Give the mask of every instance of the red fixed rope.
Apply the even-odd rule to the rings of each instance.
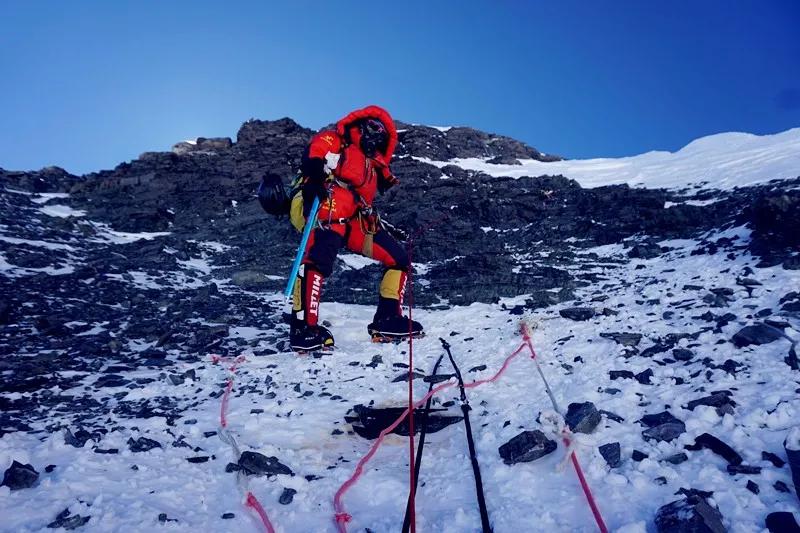
[[[414,438],[415,432],[413,414],[414,409],[413,392],[413,278],[413,251],[415,239],[428,230],[440,224],[450,217],[450,213],[445,213],[440,217],[420,228],[410,237],[407,248],[409,269],[407,274],[408,300],[409,338],[408,342],[409,348],[408,379],[408,412],[411,413],[409,417],[409,489],[408,508],[410,533],[416,533],[415,493],[416,489],[415,476],[415,453]]]
[[[446,389],[457,386],[457,382],[449,381],[434,388],[422,398],[411,405],[389,426],[382,431],[370,448],[366,455],[359,460],[353,473],[337,491],[334,497],[334,507],[335,513],[334,518],[339,532],[346,533],[346,523],[353,519],[346,511],[342,502],[342,497],[359,479],[363,474],[364,467],[377,451],[387,434],[394,430],[411,411],[421,406],[432,396]],[[512,354],[507,357],[499,370],[490,378],[475,381],[464,385],[465,389],[496,381],[506,370],[513,359],[525,348],[526,344],[522,343]]]
[[[416,533],[415,492],[416,488],[415,479],[415,455],[414,436],[415,432],[413,415],[414,411],[413,400],[413,324],[412,316],[413,308],[413,264],[412,260],[413,252],[413,237],[408,245],[408,257],[409,263],[407,284],[408,290],[409,337],[408,338],[409,353],[408,372],[408,398],[409,440],[409,492],[408,503],[410,533]]]
[[[607,533],[608,530],[588,484],[585,478],[576,454],[573,450],[571,453],[571,460],[579,480],[585,496],[590,507],[599,529],[603,533]],[[564,438],[565,443],[568,447],[570,445],[569,439]]]
[[[607,533],[608,530],[584,474],[574,449],[570,453],[570,458],[578,478],[587,501],[601,533]],[[532,360],[536,358],[536,354],[527,324],[523,322],[520,327],[524,340],[530,351]],[[567,436],[563,436],[563,441],[569,450],[571,439]]]
[[[220,425],[223,429],[227,427],[227,410],[229,399],[229,397],[233,387],[233,375],[227,379],[225,392],[223,394],[220,412]],[[212,362],[215,364],[221,362],[232,362],[229,371],[233,374],[236,370],[238,365],[247,359],[243,356],[239,356],[234,359],[218,356],[220,355],[212,355]]]
[[[248,491],[246,501],[246,506],[247,506],[255,510],[255,511],[259,516],[268,533],[274,533],[274,529],[269,519],[267,514],[262,506],[256,497],[252,493]]]
[[[220,425],[224,431],[227,427],[227,414],[229,399],[233,387],[234,379],[234,375],[239,364],[247,360],[244,356],[240,356],[233,359],[216,355],[212,355],[212,361],[215,365],[220,362],[230,362],[229,370],[232,374],[228,379],[226,385],[225,392],[223,393],[220,410]],[[249,490],[246,495],[245,505],[254,510],[259,517],[267,533],[275,533],[274,527],[271,523],[265,510],[256,497]]]
[[[227,428],[227,419],[226,415],[229,398],[233,385],[233,378],[229,378],[227,382],[225,391],[222,398],[220,413],[220,424],[222,428]]]

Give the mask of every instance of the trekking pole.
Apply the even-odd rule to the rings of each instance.
[[[492,529],[489,520],[488,511],[486,505],[479,463],[477,459],[474,441],[469,414],[471,408],[467,399],[463,379],[460,370],[455,361],[451,352],[449,343],[441,337],[440,340],[442,345],[448,356],[456,374],[460,390],[461,407],[464,417],[469,453],[476,485],[476,490],[483,533],[492,533]]]
[[[287,284],[284,295],[287,302],[291,297],[294,285],[299,269],[302,260],[305,253],[305,249],[310,236],[311,231],[316,223],[317,214],[320,202],[318,197],[314,199],[303,233],[300,245],[297,252]]]
[[[425,408],[422,414],[421,422],[420,437],[417,449],[414,474],[414,489],[418,486],[419,477],[421,466],[421,460],[426,438],[427,428],[427,421],[431,407],[432,395],[426,402]],[[409,496],[402,529],[402,533],[408,533],[410,524],[411,492]],[[441,354],[435,364],[431,375],[435,377],[444,354]],[[430,393],[434,385],[434,381],[432,379],[427,393]]]

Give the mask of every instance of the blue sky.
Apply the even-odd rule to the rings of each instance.
[[[34,169],[57,164],[76,174],[112,167],[145,151],[165,150],[186,137],[235,136],[240,124],[249,118],[272,119],[288,116],[313,129],[336,120],[353,108],[373,103],[385,106],[399,120],[436,125],[467,125],[521,139],[541,150],[574,158],[630,155],[654,149],[675,150],[697,137],[724,131],[775,133],[800,124],[800,1],[551,2],[513,1],[292,2],[58,1],[3,0],[0,13],[0,168]]]

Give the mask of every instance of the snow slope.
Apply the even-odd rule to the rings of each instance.
[[[490,164],[481,159],[456,159],[445,163],[418,158],[422,161],[441,167],[451,163],[466,169],[484,172],[490,175],[516,177],[560,174],[576,180],[584,187],[596,187],[605,185],[622,184],[652,188],[681,188],[690,186],[724,190],[761,183],[774,179],[794,178],[800,176],[800,127],[776,134],[760,136],[746,133],[723,133],[697,139],[676,152],[654,151],[632,157],[558,161],[545,163],[533,160],[522,160],[520,165]]]
[[[762,346],[735,348],[728,340],[760,310],[769,309],[778,316],[778,300],[788,288],[800,286],[800,272],[773,268],[756,270],[752,297],[733,281],[756,262],[747,254],[692,255],[696,240],[662,242],[672,250],[658,259],[629,261],[621,244],[575,251],[589,261],[577,268],[600,275],[604,281],[578,292],[578,300],[617,311],[578,323],[562,318],[554,307],[530,316],[538,325],[533,337],[543,368],[561,405],[586,401],[623,418],[619,423],[606,416],[593,434],[579,437],[578,453],[610,529],[631,532],[652,531],[652,518],[659,507],[674,500],[680,487],[712,491],[730,532],[760,532],[767,512],[800,510],[794,494],[777,491],[775,483],[792,484],[788,467],[776,468],[762,458],[762,450],[784,456],[781,443],[800,416],[797,379],[782,361],[791,343],[784,339]],[[41,532],[63,509],[91,518],[81,531],[141,531],[155,527],[169,531],[257,532],[261,527],[243,506],[235,474],[226,473],[225,464],[235,460],[228,445],[218,438],[220,396],[230,372],[207,359],[179,362],[172,372],[195,371],[196,379],[173,385],[162,368],[114,369],[117,374],[146,383],[143,387],[88,387],[99,374],[90,374],[73,388],[52,391],[64,395],[92,394],[114,404],[116,395],[127,393],[127,400],[173,398],[182,410],[170,424],[162,417],[131,419],[109,414],[104,423],[110,433],[80,449],[65,445],[62,432],[49,432],[38,422],[32,432],[7,433],[0,441],[0,464],[4,468],[14,460],[32,464],[42,474],[36,487],[13,492],[0,487],[0,531]],[[285,353],[256,357],[251,352],[274,346],[274,332],[240,325],[229,333],[251,342],[236,376],[229,410],[230,430],[242,448],[276,457],[296,474],[251,478],[249,487],[263,504],[279,532],[334,532],[332,497],[371,443],[353,434],[343,417],[352,405],[403,406],[407,383],[392,381],[405,373],[406,345],[370,345],[365,330],[373,308],[325,302],[320,315],[330,321],[339,346],[334,355],[317,359]],[[565,448],[534,462],[508,466],[498,457],[498,447],[524,429],[540,429],[536,416],[551,406],[530,360],[520,356],[500,381],[467,392],[473,409],[472,421],[491,520],[496,532],[597,530],[571,469],[558,470]],[[525,301],[521,298],[497,304],[414,311],[430,335],[415,343],[415,369],[427,375],[442,351],[437,337],[448,339],[467,381],[490,376],[519,342],[517,319],[504,307]],[[447,532],[479,531],[480,525],[463,424],[455,424],[429,436],[423,461],[417,511],[419,531]],[[402,520],[408,481],[406,439],[392,434],[367,467],[363,478],[343,499],[353,518],[349,531],[397,532]],[[664,461],[706,431],[720,438],[742,454],[746,464],[764,467],[759,475],[728,475],[725,461],[708,451],[686,451],[689,460],[677,466]],[[598,335],[603,332],[635,332],[644,335],[640,348],[649,347],[668,334],[695,333],[675,346],[695,353],[687,363],[670,359],[670,351],[650,357],[631,357],[623,347]],[[670,443],[643,440],[640,417],[666,410],[686,423],[686,433]],[[737,407],[722,416],[711,407],[686,408],[686,403],[721,389],[730,390]],[[610,469],[596,448],[611,441],[622,444],[622,465]],[[711,288],[733,288],[730,306],[720,310],[702,298]],[[653,370],[651,384],[609,378],[609,370],[646,371]],[[731,312],[737,317],[718,331],[697,317],[707,312]],[[163,448],[132,454],[125,442],[143,436],[159,441]],[[450,414],[459,414],[455,389],[438,396],[435,406],[449,405]],[[61,423],[75,427],[70,415],[54,412],[47,425]],[[749,236],[746,230],[718,234],[741,244]],[[287,487],[298,491],[290,504],[277,502]],[[792,339],[800,338],[800,323],[785,329]],[[634,448],[650,456],[638,463],[630,457]],[[415,380],[416,397],[426,393],[428,384]],[[760,485],[759,495],[746,489],[748,479]],[[723,363],[731,358],[743,366],[733,371]],[[277,293],[264,301],[277,307],[281,299]],[[98,454],[92,448],[120,450],[113,454]],[[180,361],[182,352],[170,351],[167,358]],[[451,372],[445,360],[440,374]]]

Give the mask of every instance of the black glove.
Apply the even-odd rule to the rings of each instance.
[[[384,193],[399,182],[398,178],[389,172],[388,172],[378,180],[378,191],[382,194]]]
[[[327,177],[325,170],[325,161],[320,158],[308,158],[303,161],[301,169],[306,178],[302,191],[304,202],[309,203],[313,202],[314,198],[318,198],[322,202],[328,198],[328,191],[325,184]]]
[[[323,182],[309,178],[303,186],[302,191],[304,202],[311,203],[316,197],[321,203],[328,199],[328,191],[323,180]]]

